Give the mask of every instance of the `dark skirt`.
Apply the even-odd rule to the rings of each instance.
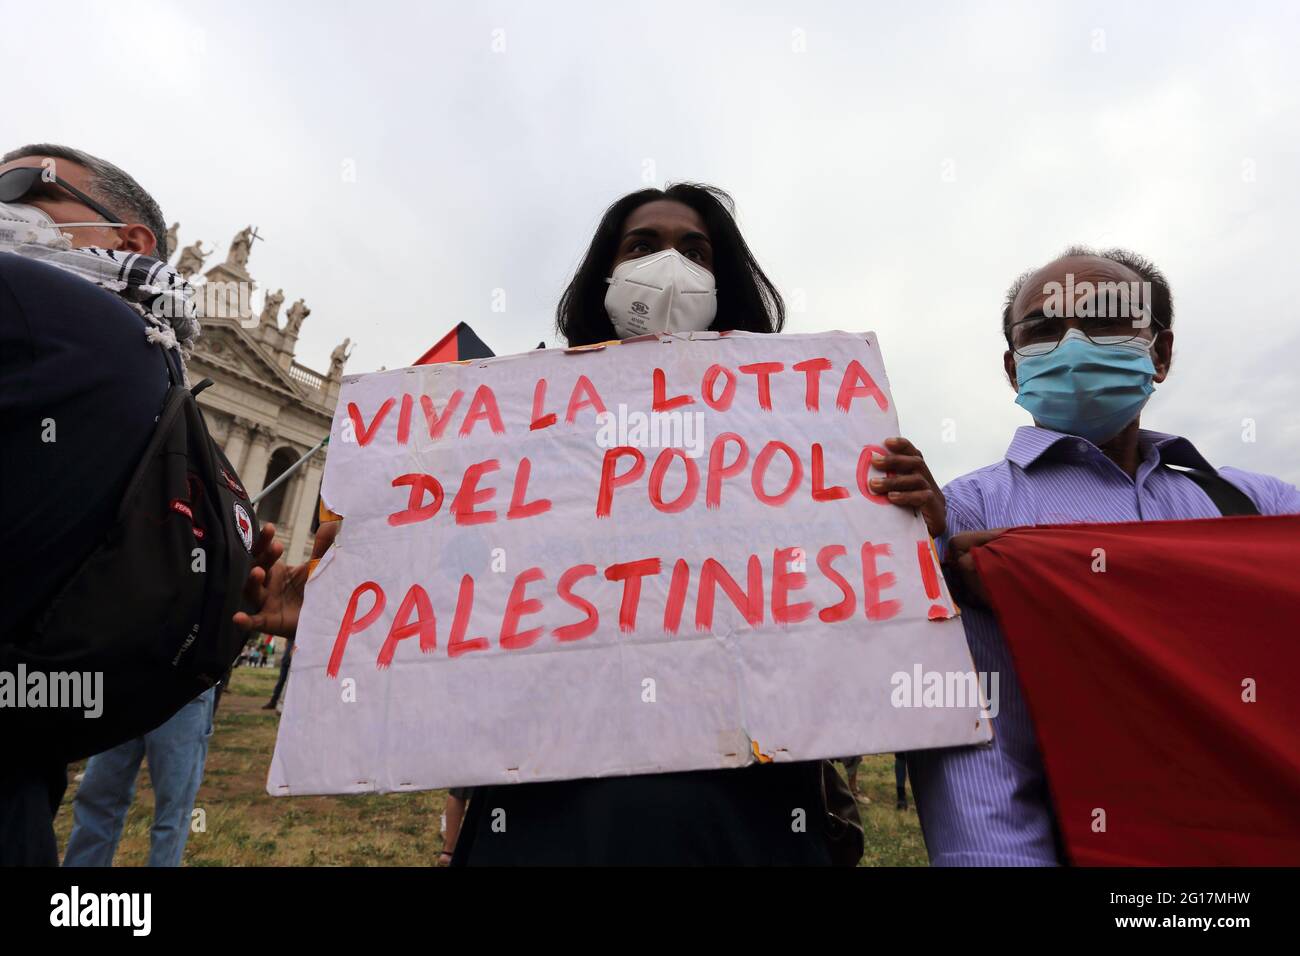
[[[832,862],[824,826],[818,762],[757,765],[740,769],[700,771],[475,788],[452,865],[828,865]]]

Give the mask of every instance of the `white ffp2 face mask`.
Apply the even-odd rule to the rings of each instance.
[[[715,280],[710,271],[687,259],[674,248],[618,264],[610,278],[605,300],[606,310],[620,339],[661,332],[700,331],[707,330],[716,317],[717,307]]]
[[[71,237],[62,231],[67,228],[87,227],[116,228],[126,224],[100,221],[86,222],[56,223],[39,207],[26,204],[0,203],[0,244],[17,245],[32,243],[59,249],[72,248]]]

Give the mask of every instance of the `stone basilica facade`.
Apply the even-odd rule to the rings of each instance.
[[[348,354],[348,340],[334,350],[328,372],[316,371],[295,361],[295,348],[303,323],[311,311],[300,298],[289,307],[284,324],[278,319],[284,291],[266,292],[259,312],[253,312],[248,304],[256,284],[248,272],[248,258],[257,233],[251,226],[236,235],[226,259],[203,273],[205,282],[195,278],[208,254],[199,241],[181,250],[176,269],[195,285],[200,301],[201,331],[188,367],[192,384],[209,377],[214,382],[197,398],[212,433],[253,497],[328,435]],[[325,453],[323,448],[256,506],[258,520],[274,522],[288,562],[298,564],[310,555]],[[176,248],[177,223],[169,230],[170,248]]]

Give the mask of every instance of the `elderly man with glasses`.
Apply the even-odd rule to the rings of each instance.
[[[970,551],[1008,527],[1049,523],[1120,522],[1206,518],[1227,514],[1300,514],[1300,490],[1278,479],[1227,467],[1215,469],[1186,438],[1141,428],[1139,418],[1149,396],[1171,371],[1174,307],[1165,277],[1146,259],[1128,251],[1073,248],[1060,258],[1020,278],[1007,293],[1002,319],[1005,372],[1020,405],[1032,414],[1035,425],[1018,428],[1003,460],[956,479],[943,489],[947,505],[947,530],[938,543],[947,563],[957,569],[965,596],[962,617],[977,670],[1000,673],[999,708],[992,747],[932,750],[908,755],[914,792],[931,862],[936,865],[1052,865],[1063,862],[1034,731],[1002,634],[988,609]]]

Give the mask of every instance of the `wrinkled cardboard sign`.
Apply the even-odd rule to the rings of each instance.
[[[936,566],[923,519],[870,494],[870,454],[900,429],[874,334],[667,334],[582,350],[546,350],[479,361],[387,371],[345,379],[332,428],[322,496],[345,523],[308,583],[268,788],[272,795],[383,792],[726,767],[987,742],[991,732],[977,695],[922,698],[918,680],[973,673],[963,629]]]

